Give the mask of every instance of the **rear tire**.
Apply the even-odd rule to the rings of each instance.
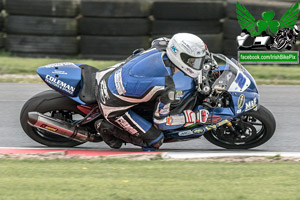
[[[250,140],[243,143],[235,143],[232,141],[228,140],[224,140],[225,137],[233,139],[227,136],[226,136],[222,138],[218,136],[220,132],[221,128],[220,126],[216,131],[210,131],[205,133],[204,136],[208,141],[220,147],[222,147],[228,149],[248,149],[256,147],[261,145],[268,141],[273,135],[275,131],[276,127],[276,123],[275,119],[273,115],[269,110],[262,106],[261,105],[257,111],[251,111],[247,112],[237,118],[240,118],[244,116],[250,116],[254,119],[258,120],[262,123],[262,127],[260,131],[254,135],[249,137],[251,137],[251,139]]]
[[[51,147],[73,147],[82,144],[82,143],[60,136],[55,135],[44,131],[45,135],[41,134],[38,129],[31,126],[27,123],[28,119],[28,112],[35,111],[41,113],[45,113],[58,110],[62,110],[77,113],[75,114],[84,115],[77,108],[77,103],[70,99],[52,90],[48,90],[40,93],[34,96],[25,103],[21,111],[20,115],[20,119],[21,125],[26,134],[32,139],[37,142],[44,145]]]

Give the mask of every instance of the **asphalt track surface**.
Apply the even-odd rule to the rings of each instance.
[[[247,151],[254,152],[300,152],[300,127],[298,127],[300,123],[300,86],[259,86],[259,90],[261,98],[261,104],[268,108],[274,115],[277,122],[277,128],[273,137],[268,142],[261,146]],[[0,122],[0,147],[11,147],[34,148],[43,148],[44,146],[30,139],[22,130],[19,120],[20,111],[24,103],[32,96],[42,91],[50,89],[44,84],[23,84],[1,83],[0,86],[0,109],[1,113]],[[161,148],[162,151],[177,152],[193,152],[197,153],[204,152],[229,152],[212,144],[211,144],[203,138],[189,141],[165,144]],[[100,143],[86,143],[75,148],[76,149],[83,149],[87,150],[91,149],[104,150],[111,150],[108,146],[102,142]],[[131,145],[125,145],[120,150],[139,151],[141,148]]]

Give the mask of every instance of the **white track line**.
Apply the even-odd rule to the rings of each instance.
[[[165,158],[183,159],[196,158],[202,158],[223,157],[238,157],[242,156],[243,157],[256,156],[260,156],[264,157],[280,155],[282,157],[300,157],[300,152],[259,152],[255,151],[243,152],[225,152],[227,151],[221,152],[222,151],[214,152],[165,152],[162,150],[165,153],[162,153],[162,157]],[[45,150],[82,150],[93,151],[97,150],[102,151],[110,151],[110,149],[89,149],[59,148],[37,148],[17,147],[0,147],[0,149],[33,149],[40,150],[38,149]],[[119,151],[117,150],[111,150],[114,151]]]
[[[180,159],[199,158],[203,158],[222,157],[238,157],[243,156],[241,157],[258,156],[263,156],[261,157],[270,156],[274,156],[279,155],[282,157],[300,157],[300,152],[217,152],[219,153],[213,152],[206,152],[202,153],[196,152],[195,153],[191,152],[167,152],[162,155],[163,158],[173,158]]]

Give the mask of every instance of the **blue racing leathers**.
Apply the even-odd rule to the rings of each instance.
[[[172,103],[186,97],[191,94],[182,94],[182,91],[176,89],[176,82],[185,81],[185,85],[194,89],[194,80],[180,72],[174,73],[174,69],[165,52],[154,48],[141,52],[132,58],[124,62],[103,70],[96,74],[97,86],[96,96],[101,111],[107,121],[119,128],[126,131],[132,135],[141,138],[150,146],[160,145],[163,139],[163,135],[162,130],[177,128],[190,125],[197,122],[197,114],[190,110],[186,110],[182,113],[171,116],[169,114]],[[156,100],[156,106],[153,118],[154,126],[152,122],[147,121],[141,116],[130,109],[138,104]]]

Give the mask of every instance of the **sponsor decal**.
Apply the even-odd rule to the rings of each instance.
[[[58,129],[53,127],[51,127],[45,124],[43,124],[39,127],[55,132],[57,132]]]
[[[190,68],[186,68],[186,69],[189,73],[194,74],[194,70],[193,72]]]
[[[178,136],[186,136],[191,135],[194,133],[190,130],[186,130],[188,131],[183,131],[178,133]]]
[[[65,62],[61,63],[55,63],[43,66],[46,68],[60,67],[73,65],[74,67],[74,63],[68,62]]]
[[[166,126],[167,125],[169,126],[173,124],[173,118],[171,116],[167,118]]]
[[[188,44],[184,41],[182,41],[181,44],[184,49],[190,54],[196,53],[196,55],[200,55],[205,53],[205,50],[201,50],[198,46],[194,45]],[[204,49],[204,46],[203,47]]]
[[[199,134],[204,132],[205,131],[201,128],[193,130],[194,135],[195,134]]]
[[[188,45],[190,44],[188,44],[184,41],[182,41],[181,44],[184,49],[190,54],[192,53],[192,48]]]
[[[175,46],[171,46],[171,50],[173,51],[175,55],[177,54],[178,50]]]
[[[184,125],[186,123],[184,115],[175,115],[167,117],[167,120],[166,125],[170,126],[173,125]]]
[[[118,117],[120,118],[117,118],[116,122],[126,131],[133,135],[139,136],[137,135],[139,135],[137,130],[132,127],[123,117]]]
[[[254,99],[246,103],[246,106],[245,111],[247,111],[252,109],[256,107],[257,105],[257,98],[255,97]]]
[[[224,90],[225,88],[225,86],[224,85],[220,86],[222,85],[216,85],[215,84],[214,89],[219,90]]]
[[[51,85],[56,87],[63,91],[64,91],[70,94],[70,95],[74,95],[73,94],[75,90],[76,89],[72,86],[52,76],[48,75],[46,75],[45,80],[45,81]]]
[[[208,131],[212,129],[216,129],[216,128],[221,126],[229,122],[229,120],[225,119],[227,120],[224,120],[215,124],[216,125],[208,125],[203,127],[197,128],[192,131],[191,130],[180,132],[181,134],[180,136],[183,136],[193,134],[200,134],[206,132],[204,131]],[[179,135],[179,133],[177,134]]]
[[[54,74],[67,75],[68,73],[64,71],[56,70],[55,70],[51,73]]]
[[[167,117],[167,120],[166,125],[169,125],[167,126],[172,125],[173,121],[172,117],[170,116],[171,117]]]
[[[214,116],[212,117],[208,117],[207,122],[206,120],[206,124],[216,124],[221,121],[222,121],[222,117],[218,116]]]
[[[169,113],[170,105],[170,104],[166,105],[158,112],[162,115],[165,115]]]
[[[184,95],[183,91],[179,90],[176,90],[175,100],[176,98],[176,100],[180,100]]]
[[[161,109],[159,113],[162,115],[165,115],[169,113],[169,109]]]
[[[126,91],[123,85],[122,76],[122,68],[121,68],[115,72],[114,77],[115,82],[115,86],[119,95],[122,95],[126,93]]]
[[[245,97],[243,94],[239,96],[238,103],[238,109],[240,109],[244,106],[245,102]]]
[[[168,114],[170,110],[170,104],[168,104],[164,105],[163,103],[159,102],[159,106],[158,104],[157,108],[155,112],[155,115],[158,117]]]
[[[100,98],[104,105],[106,102],[106,101],[110,99],[107,89],[106,83],[105,80],[102,80],[100,84]]]
[[[241,28],[242,32],[237,38],[238,50],[238,58],[241,63],[254,64],[270,63],[283,64],[299,64],[299,51],[290,51],[296,43],[299,33],[299,28],[297,24],[299,13],[299,3],[297,2],[291,5],[289,9],[282,15],[279,21],[275,19],[275,12],[271,10],[262,12],[260,19],[255,19],[250,10],[248,11],[246,7],[237,2],[236,5],[236,11],[238,22]],[[279,19],[280,16],[276,16]]]

